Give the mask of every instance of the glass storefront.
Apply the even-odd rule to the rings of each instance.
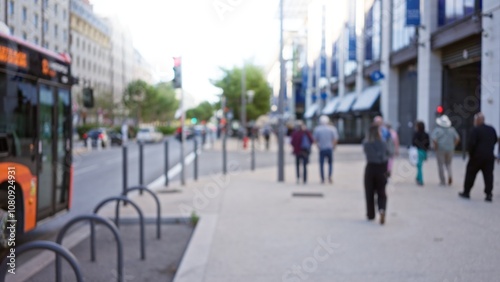
[[[379,61],[381,54],[381,30],[382,26],[381,15],[381,0],[370,0],[373,1],[372,5],[368,11],[365,16],[365,64],[367,65],[373,62]]]

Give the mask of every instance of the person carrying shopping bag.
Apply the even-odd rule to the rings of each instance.
[[[419,186],[423,186],[424,185],[422,168],[423,162],[427,160],[427,152],[430,147],[430,139],[428,134],[425,130],[425,124],[421,121],[417,121],[415,128],[415,131],[413,135],[412,141],[412,145],[416,147],[418,151],[417,174],[416,181]]]

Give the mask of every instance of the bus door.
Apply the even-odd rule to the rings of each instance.
[[[72,114],[70,93],[69,89],[59,88],[57,91],[57,136],[53,141],[57,140],[57,163],[56,186],[56,212],[64,209],[69,208],[69,190],[71,185],[70,181],[70,173],[72,161],[71,143],[72,139]]]
[[[55,207],[54,202],[55,194],[55,171],[54,145],[56,140],[55,127],[55,94],[52,87],[44,85],[39,85],[39,126],[38,124],[39,131],[38,154],[39,152],[38,179],[38,191],[37,216],[39,219],[44,218],[55,213]]]

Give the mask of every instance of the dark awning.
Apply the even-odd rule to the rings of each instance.
[[[350,111],[353,104],[356,98],[356,93],[352,92],[351,92],[342,97],[338,106],[336,110],[335,109],[335,113],[346,113]]]
[[[363,111],[370,110],[380,95],[380,86],[376,85],[377,86],[372,86],[365,89],[362,93],[356,100],[356,101],[352,107],[352,111]]]

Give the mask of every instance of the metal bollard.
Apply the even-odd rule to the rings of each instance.
[[[127,189],[127,169],[127,164],[128,160],[127,155],[127,146],[124,144],[122,148],[123,158],[122,156],[123,171],[122,169],[123,183],[123,193],[125,193]]]
[[[251,169],[252,171],[255,170],[255,140],[253,132],[251,135]]]
[[[223,135],[222,145],[223,161],[223,174],[225,175],[227,172],[227,143],[227,132],[224,132]]]
[[[143,186],[144,184],[144,148],[142,140],[140,143],[139,141],[139,186]],[[139,191],[140,195],[142,195],[142,190]]]
[[[196,181],[198,178],[198,142],[196,138],[194,140],[194,152],[195,156],[194,161],[194,180]]]
[[[91,151],[92,149],[92,140],[89,138],[87,138],[86,146],[88,151]]]
[[[169,170],[169,144],[168,140],[165,140],[165,165],[164,169],[165,181],[165,186],[168,186],[169,182],[168,172]]]

